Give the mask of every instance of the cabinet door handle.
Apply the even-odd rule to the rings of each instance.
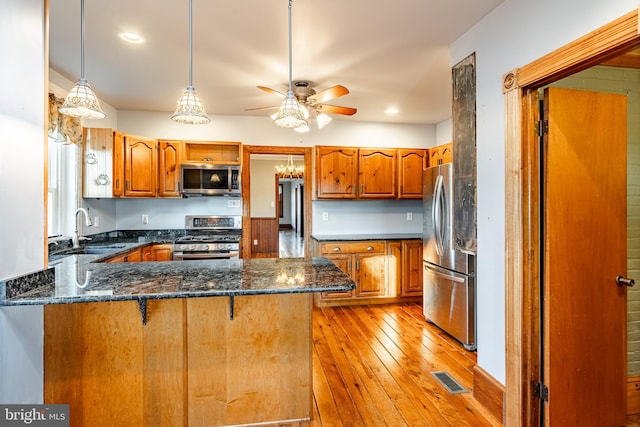
[[[373,246],[369,246],[365,249],[368,251],[373,251],[374,249],[374,247]]]
[[[335,252],[340,252],[341,250],[341,248],[339,247],[334,247],[333,250]]]
[[[358,260],[356,260],[356,270],[359,271],[360,271],[360,261]]]

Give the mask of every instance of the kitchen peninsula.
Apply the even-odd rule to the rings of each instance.
[[[0,305],[44,305],[44,403],[69,403],[72,426],[92,425],[183,426],[266,425],[309,420],[312,414],[312,343],[311,322],[313,293],[351,290],[355,283],[326,258],[221,260],[131,263],[99,263],[103,255],[69,255],[53,263],[52,267],[39,274],[0,282]]]

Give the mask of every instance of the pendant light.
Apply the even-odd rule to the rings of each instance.
[[[78,117],[92,119],[101,119],[106,116],[100,107],[98,99],[85,78],[84,44],[85,32],[84,5],[84,0],[81,0],[81,74],[80,78],[76,84],[67,95],[63,104],[57,111],[68,116]]]
[[[181,97],[177,103],[177,107],[174,113],[171,117],[172,120],[185,124],[206,124],[212,120],[208,117],[192,84],[192,64],[193,60],[192,45],[192,0],[189,0],[189,84]]]
[[[307,125],[303,112],[292,90],[292,37],[291,22],[292,0],[288,0],[288,12],[289,40],[289,89],[273,121],[274,124],[279,127],[290,128],[299,128]]]

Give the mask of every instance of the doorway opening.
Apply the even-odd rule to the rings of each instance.
[[[309,239],[311,227],[311,180],[312,148],[297,147],[246,146],[243,149],[243,169],[242,173],[243,199],[243,226],[242,253],[244,258],[259,257],[285,258],[310,256]],[[290,161],[304,169],[302,176],[285,176],[276,174],[276,166],[285,165]]]

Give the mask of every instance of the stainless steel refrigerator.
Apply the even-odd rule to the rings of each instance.
[[[425,169],[424,173],[423,252],[424,270],[423,309],[426,320],[436,325],[462,343],[467,350],[476,350],[475,269],[475,254],[454,250],[453,239],[454,221],[453,164],[442,164]]]

